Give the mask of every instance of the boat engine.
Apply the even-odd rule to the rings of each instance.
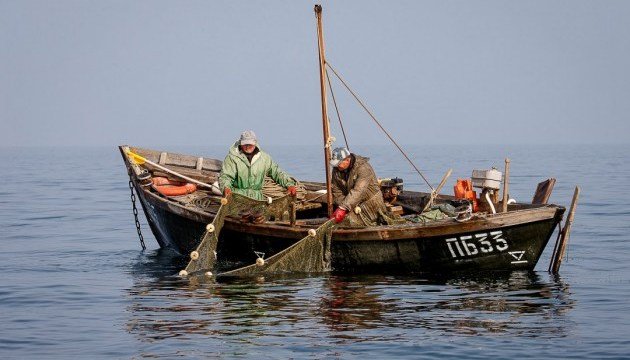
[[[502,180],[502,173],[493,167],[491,170],[473,170],[472,175],[472,186],[482,190],[479,200],[483,204],[487,204],[494,215],[496,211],[494,204],[498,203],[498,198],[501,180]]]
[[[403,179],[395,177],[397,178],[390,179],[388,178],[379,180],[379,183],[381,191],[382,192],[384,201],[389,204],[393,204],[396,200],[398,195],[403,192]]]

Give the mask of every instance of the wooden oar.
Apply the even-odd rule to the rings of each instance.
[[[432,204],[434,200],[439,194],[442,188],[445,184],[447,180],[450,176],[452,172],[452,169],[449,169],[442,179],[435,191],[431,192],[430,198],[428,203],[426,204],[421,213],[425,212]]]
[[[221,191],[218,187],[213,185],[209,184],[196,180],[174,171],[151,161],[127,149],[126,153],[131,161],[139,165],[146,163],[150,165],[166,172],[189,182],[194,183],[200,186]]]
[[[576,186],[568,215],[564,225],[560,233],[556,246],[553,250],[557,250],[552,254],[551,263],[550,261],[549,271],[554,274],[558,273],[563,258],[565,254],[571,228],[580,193],[580,188]]]

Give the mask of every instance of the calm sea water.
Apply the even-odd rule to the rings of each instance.
[[[409,152],[434,186],[450,166],[455,172],[446,189],[450,189],[456,177],[469,177],[472,169],[502,168],[505,155],[511,158],[511,197],[530,202],[537,183],[550,176],[559,180],[550,201],[568,206],[576,183],[583,187],[566,259],[557,278],[546,273],[552,246],[548,247],[534,272],[435,278],[387,274],[350,276],[338,274],[198,284],[174,276],[181,266],[172,252],[159,250],[143,216],[141,226],[149,249],[141,251],[133,222],[126,172],[117,148],[0,148],[3,177],[0,198],[0,355],[4,359],[43,358],[160,358],[251,357],[263,358],[394,357],[535,358],[630,358],[630,198],[626,189],[630,173],[629,146],[448,146],[440,147],[409,147]],[[293,175],[308,180],[323,180],[320,147],[274,147],[267,149],[281,165]],[[380,177],[402,176],[408,189],[426,190],[419,178],[391,146],[353,148],[358,153],[369,156]],[[164,149],[223,158],[226,149],[171,147]]]

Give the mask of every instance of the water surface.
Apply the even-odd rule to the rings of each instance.
[[[449,167],[454,170],[447,192],[457,177],[469,177],[472,170],[497,166],[501,171],[505,155],[511,157],[511,196],[521,201],[530,201],[537,183],[551,176],[559,180],[550,201],[568,206],[576,183],[583,187],[567,257],[558,277],[546,273],[551,249],[549,245],[535,271],[450,277],[391,274],[331,274],[206,283],[198,283],[173,276],[181,268],[181,259],[168,250],[159,250],[143,216],[141,222],[148,249],[142,252],[133,223],[125,170],[117,148],[0,148],[5,181],[0,189],[0,315],[0,357],[5,358],[143,358],[264,357],[268,358],[389,357],[542,358],[618,358],[630,355],[630,315],[629,196],[623,191],[630,171],[627,146],[466,146],[430,147],[408,147],[411,156],[434,186]],[[390,146],[356,147],[355,152],[369,157],[380,177],[403,177],[406,189],[427,190],[421,179]],[[268,147],[273,157],[294,176],[310,180],[323,180],[320,147]],[[164,149],[223,158],[227,149],[172,147]]]

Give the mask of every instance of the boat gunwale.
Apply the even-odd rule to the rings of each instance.
[[[506,213],[491,214],[465,222],[459,222],[453,219],[439,220],[428,224],[416,223],[409,223],[394,225],[381,225],[363,228],[340,228],[333,230],[334,241],[393,241],[418,238],[440,236],[451,234],[455,235],[459,234],[513,226],[547,220],[562,216],[565,210],[563,206],[552,204],[546,204],[526,209],[512,210]],[[305,236],[314,225],[298,224],[292,227],[278,222],[257,224],[244,223],[234,219],[226,218],[226,229],[260,235],[278,236],[279,231],[285,237],[299,239]],[[204,223],[211,223],[214,213],[187,207],[180,203],[152,192],[139,184],[134,175],[134,182],[137,190],[142,190],[145,198],[148,196],[153,199],[152,203],[186,218]],[[122,145],[120,149],[128,169],[132,169],[128,158],[123,149],[127,145]]]

